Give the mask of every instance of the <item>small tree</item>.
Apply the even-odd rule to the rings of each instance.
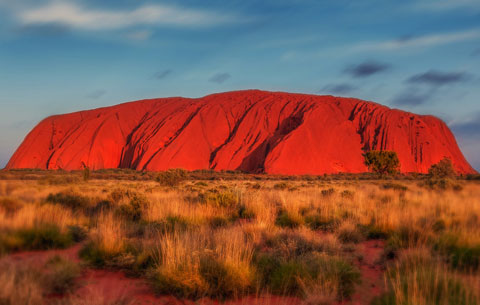
[[[452,177],[456,176],[456,173],[454,169],[452,161],[449,158],[445,157],[437,163],[432,165],[429,169],[429,176],[432,178],[443,178]]]
[[[396,151],[379,151],[373,150],[367,152],[363,155],[365,159],[365,165],[372,171],[384,175],[388,174],[389,175],[395,174],[399,171],[400,163]]]
[[[90,170],[88,166],[83,162],[82,161],[83,171],[83,179],[84,181],[88,181],[90,178]]]

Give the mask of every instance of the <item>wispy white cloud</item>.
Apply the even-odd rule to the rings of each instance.
[[[73,2],[68,2],[64,1],[60,2],[54,1],[40,7],[21,10],[17,11],[17,17],[22,24],[37,24],[54,23],[63,24],[75,28],[85,30],[101,30],[118,29],[144,25],[156,25],[189,27],[204,26],[210,26],[234,22],[239,20],[238,16],[219,12],[172,6],[154,4],[141,6],[132,10],[113,10],[97,9],[81,6]]]
[[[284,53],[281,58],[282,60],[287,61],[301,58],[304,59],[314,58],[328,56],[345,56],[357,53],[369,53],[376,52],[381,53],[408,50],[414,50],[422,48],[428,48],[447,44],[480,39],[480,28],[476,28],[467,30],[455,32],[441,33],[437,33],[421,36],[416,36],[380,41],[362,41],[347,45],[326,47],[316,51],[304,52],[297,50],[291,50]]]
[[[406,48],[429,47],[457,42],[466,41],[480,38],[480,29],[471,29],[465,31],[433,34],[415,37],[408,37],[403,39],[399,39],[384,41],[365,42],[354,45],[349,49],[352,51],[391,51]]]

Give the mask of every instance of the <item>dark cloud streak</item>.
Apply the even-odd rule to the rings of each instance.
[[[371,76],[375,74],[381,73],[386,71],[390,69],[392,67],[388,64],[370,60],[364,62],[357,65],[352,65],[344,69],[344,72],[351,75],[352,77],[359,78],[363,78]]]
[[[433,86],[437,86],[437,87],[450,84],[463,82],[467,81],[471,78],[467,73],[463,72],[442,72],[434,70],[431,70],[424,73],[413,75],[405,81],[410,84],[425,84]]]
[[[216,74],[209,79],[210,82],[212,82],[220,84],[224,83],[226,81],[231,78],[231,75],[228,73],[219,73],[217,74]]]
[[[100,89],[101,90],[96,90],[91,92],[86,95],[87,98],[94,99],[98,99],[105,95],[106,94],[106,90]]]
[[[320,90],[319,92],[325,92],[333,94],[347,94],[357,90],[357,88],[347,83],[340,83],[338,84],[331,84],[327,85]]]
[[[167,69],[165,70],[156,72],[153,77],[158,80],[160,80],[164,79],[169,76],[173,73],[173,70],[171,69]]]

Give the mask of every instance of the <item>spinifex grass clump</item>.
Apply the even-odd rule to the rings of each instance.
[[[159,236],[157,262],[152,274],[152,284],[159,293],[172,293],[180,297],[199,298],[207,296],[217,298],[238,297],[250,293],[254,284],[254,270],[251,265],[253,250],[252,245],[246,240],[241,231],[233,229],[221,229],[217,231],[190,231],[169,233]]]
[[[320,297],[330,300],[349,298],[353,292],[355,284],[360,281],[360,273],[352,263],[334,253],[339,253],[339,244],[334,238],[317,237],[314,232],[304,230],[299,233],[285,232],[265,236],[263,243],[259,245],[260,250],[256,256],[256,268],[258,272],[261,285],[274,293],[298,296],[304,298]]]
[[[389,291],[384,295],[373,302],[374,305],[406,305],[413,304],[436,305],[470,305],[479,304],[480,300],[479,296],[476,292],[461,275],[451,270],[439,260],[431,256],[428,250],[409,250],[401,255],[398,261],[393,263],[387,271],[386,275]]]
[[[47,204],[42,205],[32,204],[24,206],[13,213],[0,210],[0,253],[5,252],[28,250],[36,250],[60,248],[64,248],[70,246],[75,241],[75,237],[72,228],[76,227],[77,221],[73,216],[70,211],[58,206]]]

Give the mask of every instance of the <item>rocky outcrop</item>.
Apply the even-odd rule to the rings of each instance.
[[[167,98],[137,101],[104,108],[48,117],[38,124],[28,135],[7,164],[7,168],[81,169],[83,162],[92,169],[113,168],[127,168],[157,171],[172,168],[196,169],[237,170],[275,174],[317,174],[347,172],[352,173],[366,172],[362,154],[366,150],[393,150],[398,153],[402,172],[426,172],[430,166],[445,157],[450,158],[459,173],[475,173],[462,154],[453,135],[444,122],[432,116],[417,115],[357,99],[250,90],[215,94],[196,99],[178,98]]]

